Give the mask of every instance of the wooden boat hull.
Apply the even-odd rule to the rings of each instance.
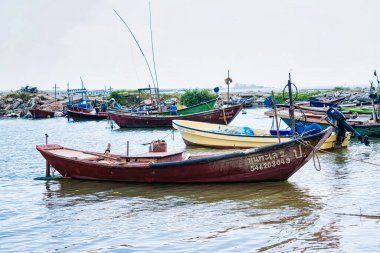
[[[345,97],[341,97],[343,98],[338,98],[327,101],[311,100],[309,102],[311,107],[337,107],[341,101],[345,100]]]
[[[39,109],[29,109],[29,111],[34,119],[41,118],[50,118],[54,117],[55,112],[54,111]]]
[[[53,167],[63,176],[78,179],[133,182],[150,183],[154,182],[165,183],[223,183],[242,182],[281,181],[286,180],[306,163],[313,155],[314,151],[313,147],[319,148],[331,133],[331,128],[320,133],[304,138],[302,143],[295,140],[265,147],[223,154],[191,158],[186,160],[175,160],[162,162],[140,161],[131,162],[108,161],[103,162],[95,161],[93,157],[80,156],[81,151],[66,149],[58,145],[42,145],[36,147],[49,164]],[[122,158],[121,156],[112,155],[113,159]],[[66,150],[69,153],[65,155]]]
[[[242,104],[221,109],[217,109],[201,113],[186,115],[164,116],[151,115],[147,116],[141,115],[137,115],[122,113],[110,112],[109,115],[110,119],[114,121],[119,127],[124,128],[137,128],[168,127],[172,127],[172,121],[179,119],[213,123],[222,124],[227,124],[231,122],[238,114],[242,109]]]
[[[243,148],[256,148],[270,145],[277,144],[278,140],[277,136],[265,135],[262,133],[270,131],[260,130],[254,130],[255,134],[254,136],[221,133],[212,131],[212,129],[228,129],[233,127],[219,125],[199,122],[194,122],[179,120],[175,120],[173,123],[173,127],[179,131],[186,145],[193,146],[200,146],[224,149]],[[336,144],[336,134],[333,132],[325,142],[321,145],[320,149],[326,150],[335,148]],[[341,147],[347,147],[351,134],[347,132],[347,135]],[[285,142],[291,140],[291,136],[281,136],[280,138],[281,142]]]
[[[88,113],[84,112],[79,112],[75,111],[67,110],[68,117],[71,118],[76,121],[95,120],[95,121],[99,120],[103,120],[107,119],[108,115],[108,113],[106,112],[100,112],[97,114]]]

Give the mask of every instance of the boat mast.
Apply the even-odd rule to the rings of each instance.
[[[83,91],[85,89],[83,79],[80,77],[81,83],[81,87]],[[84,100],[84,97],[86,101],[87,99],[87,91],[86,93],[82,93],[82,100]],[[84,94],[86,95],[83,95]]]
[[[371,100],[372,108],[373,122],[375,123],[377,122],[377,118],[375,102],[374,101],[376,97],[376,90],[373,84],[373,81],[370,81],[371,86],[370,87],[369,96]]]
[[[151,4],[149,1],[149,9],[150,23],[150,27],[151,43],[152,53],[153,61],[154,73],[155,71],[156,86],[157,90],[156,91],[158,107],[158,110],[161,111],[161,107],[160,100],[159,90],[157,74],[155,59],[154,48],[153,41],[152,24],[151,8]]]
[[[287,87],[288,85],[289,101],[289,112],[290,118],[292,122],[292,131],[294,137],[296,135],[295,126],[294,109],[294,107],[292,93],[292,86],[291,79],[291,75],[289,72],[289,77]]]
[[[145,62],[147,66],[154,86],[154,88],[156,88],[156,84],[153,76],[151,68],[147,59],[141,47],[132,31],[128,25],[115,9],[112,9],[126,27],[132,36],[139,49],[141,53],[144,58]]]

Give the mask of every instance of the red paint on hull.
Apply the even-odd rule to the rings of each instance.
[[[188,120],[204,122],[220,124],[227,124],[231,122],[239,113],[242,109],[242,104],[221,109],[217,109],[205,112],[192,114],[188,115],[168,116],[157,116],[153,115],[149,116],[143,116],[123,113],[113,112],[109,112],[110,119],[114,121],[119,127],[124,128],[133,128],[137,127],[141,128],[162,127],[172,127],[172,120]]]
[[[147,157],[141,156],[136,160],[132,157],[125,157],[116,155],[112,155],[114,162],[100,162],[100,158],[96,160],[81,159],[56,154],[51,150],[62,150],[73,151],[70,149],[66,149],[58,145],[45,145],[37,146],[37,150],[41,153],[48,163],[58,171],[62,176],[78,179],[113,181],[135,182],[146,183],[158,182],[163,183],[221,183],[244,182],[275,181],[281,181],[286,180],[306,163],[312,156],[314,152],[312,146],[319,148],[332,132],[331,128],[320,133],[306,137],[303,140],[310,144],[302,144],[296,140],[268,146],[262,148],[252,149],[217,155],[194,157],[187,159],[183,159],[178,156],[173,156],[171,160],[166,157],[162,160],[158,159],[154,162],[147,161]]]
[[[90,113],[82,112],[67,110],[67,112],[68,116],[74,120],[102,120],[107,119],[108,115],[108,113],[106,112],[99,112],[98,114],[94,114]]]
[[[54,111],[45,110],[41,109],[29,109],[29,111],[32,115],[33,118],[49,118],[54,117]]]

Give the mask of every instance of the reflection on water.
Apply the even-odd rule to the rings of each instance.
[[[288,182],[249,183],[229,184],[140,184],[111,182],[89,181],[66,179],[45,181],[46,191],[46,200],[55,202],[57,198],[76,198],[79,202],[85,199],[87,195],[97,199],[97,201],[106,201],[110,199],[125,198],[157,199],[168,197],[187,199],[194,202],[216,202],[223,201],[248,202],[252,201],[260,204],[261,208],[268,209],[272,204],[277,207],[284,206],[293,206],[297,208],[316,207],[313,199],[305,192]]]
[[[194,252],[306,252],[324,249],[329,252],[377,252],[380,246],[377,234],[380,227],[380,220],[338,215],[338,213],[368,214],[379,215],[380,200],[379,167],[361,163],[360,158],[380,164],[380,156],[377,151],[380,147],[379,140],[372,140],[371,147],[361,145],[353,140],[347,149],[319,154],[322,171],[315,171],[312,161],[307,164],[286,182],[229,184],[138,184],[72,180],[34,181],[33,178],[44,175],[44,160],[35,149],[35,144],[45,143],[44,133],[49,133],[49,143],[58,143],[64,146],[94,151],[104,151],[107,143],[111,143],[112,152],[126,154],[126,142],[130,142],[130,154],[146,152],[148,148],[144,143],[166,136],[169,151],[186,149],[178,132],[174,130],[174,140],[171,128],[153,129],[111,129],[107,121],[70,123],[65,119],[56,118],[48,120],[0,120],[1,136],[12,136],[12,141],[8,138],[0,138],[0,192],[1,199],[0,212],[0,252],[30,252],[73,251],[88,252],[111,251]],[[264,109],[249,109],[245,115],[239,115],[232,124],[257,128],[271,128],[272,121],[261,116]],[[185,150],[191,154],[221,152],[226,150],[215,151],[203,148],[190,147]]]

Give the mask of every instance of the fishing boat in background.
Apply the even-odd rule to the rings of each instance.
[[[346,118],[346,122],[355,130],[362,136],[375,137],[380,137],[380,122],[374,121],[367,115],[357,115],[356,117],[350,118]],[[327,128],[331,124],[327,121],[328,117],[326,113],[309,110],[295,110],[295,120],[298,124],[302,124],[307,126],[313,123],[318,123],[323,129]],[[282,107],[277,109],[277,116],[283,120],[288,126],[292,126],[292,122],[289,113],[289,108]],[[274,110],[270,110],[263,113],[268,116],[274,117]]]
[[[172,127],[172,121],[180,119],[221,124],[227,124],[231,122],[239,113],[242,109],[242,104],[216,109],[204,112],[185,115],[175,115],[171,116],[155,115],[141,115],[125,113],[117,112],[109,112],[110,119],[114,121],[120,128],[141,128],[164,127]]]
[[[94,109],[91,104],[88,100],[81,100],[81,101],[75,104],[70,104],[70,103],[66,105],[67,110],[80,112],[84,112],[89,113],[94,110]]]
[[[331,99],[320,99],[313,97],[312,96],[309,100],[310,106],[313,107],[336,107],[347,98],[344,97],[340,97]]]
[[[202,102],[198,104],[180,109],[177,110],[177,115],[185,115],[197,113],[204,112],[215,109],[214,107],[217,100],[218,99],[214,99],[204,102]],[[140,110],[132,111],[132,110],[128,108],[128,110],[122,108],[118,109],[115,109],[109,108],[109,111],[114,112],[132,113],[139,114],[146,114],[161,115],[165,116],[170,115],[170,110],[164,112],[160,112],[156,110],[146,110],[138,111]]]
[[[279,143],[276,131],[270,130],[252,129],[248,127],[242,127],[221,125],[215,124],[182,120],[173,120],[173,127],[179,131],[186,145],[195,146],[200,146],[224,149],[243,148],[257,148]],[[334,149],[337,145],[337,136],[335,132],[332,132],[325,142],[321,145],[320,150]],[[293,137],[289,130],[280,130],[280,142],[290,141]],[[351,135],[348,131],[343,142],[338,146],[342,147],[347,147]]]
[[[222,183],[245,182],[276,181],[286,180],[304,165],[310,159],[331,133],[332,129],[330,128],[319,133],[290,141],[259,148],[220,154],[196,156],[185,155],[181,152],[168,152],[160,148],[160,152],[155,152],[154,148],[150,148],[150,152],[144,154],[127,156],[83,151],[63,147],[57,144],[39,145],[35,147],[47,161],[46,176],[50,176],[51,167],[67,178],[91,180],[116,181],[147,183]]]
[[[82,112],[86,112],[88,113],[92,111],[94,109],[92,105],[88,100],[88,96],[87,94],[88,92],[84,85],[83,79],[80,76],[81,84],[81,88],[79,89],[71,89],[69,88],[69,84],[67,84],[67,92],[68,102],[67,107],[66,105],[67,110]],[[81,100],[77,103],[73,103],[73,100],[74,94],[80,94],[81,96]]]
[[[29,111],[34,119],[50,118],[54,117],[55,112],[51,110],[45,109],[35,108],[33,109],[29,109]]]
[[[67,110],[67,114],[69,118],[73,119],[75,121],[80,121],[93,120],[97,121],[98,120],[104,120],[108,118],[108,112],[100,112],[96,113],[95,111],[88,113],[89,112],[84,112]]]

